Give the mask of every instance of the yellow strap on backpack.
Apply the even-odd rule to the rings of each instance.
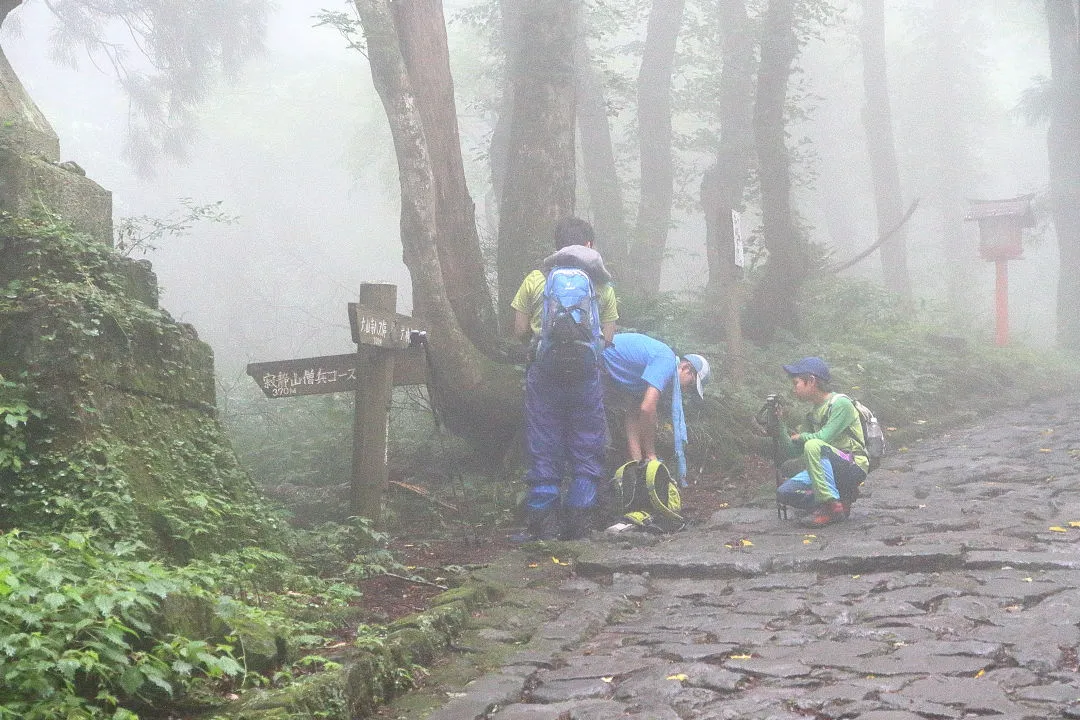
[[[627,475],[634,476],[640,471],[637,467],[628,474],[627,469],[631,466],[639,466],[638,461],[631,461],[618,468],[615,474],[615,484],[619,491],[620,500],[625,519],[643,527],[657,527],[665,531],[674,531],[682,528],[686,523],[681,515],[681,498],[677,484],[671,476],[666,466],[659,460],[650,460],[645,467],[641,487],[634,481],[627,482]]]

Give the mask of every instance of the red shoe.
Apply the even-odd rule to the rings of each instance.
[[[807,523],[812,526],[818,527],[827,525],[844,520],[847,516],[847,510],[841,502],[837,501],[828,501],[818,506]]]

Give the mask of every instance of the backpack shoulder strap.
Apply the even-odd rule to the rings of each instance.
[[[660,460],[651,460],[647,466],[645,475],[646,485],[653,509],[667,521],[680,524],[685,522],[679,512],[682,506],[671,507],[671,493],[674,488],[676,499],[678,495],[678,491],[667,467]]]

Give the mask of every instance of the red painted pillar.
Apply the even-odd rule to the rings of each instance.
[[[1008,341],[1008,284],[1007,259],[1000,258],[995,261],[996,271],[995,305],[996,309],[996,330],[995,345],[1004,347]]]

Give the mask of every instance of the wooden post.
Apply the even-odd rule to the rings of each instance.
[[[358,382],[356,391],[354,425],[353,470],[351,485],[351,510],[354,515],[371,519],[377,529],[382,529],[384,521],[382,510],[383,497],[388,483],[387,451],[389,414],[394,376],[394,349],[358,344],[357,352]],[[392,313],[396,310],[396,286],[391,284],[362,283],[360,288],[359,303],[367,307]]]
[[[424,384],[428,382],[426,355],[427,326],[415,319],[395,313],[397,286],[390,284],[362,283],[360,290],[360,303],[349,303],[348,310],[352,339],[358,345],[356,353],[248,364],[247,371],[268,398],[281,398],[337,392],[354,391],[353,464],[350,486],[350,510],[353,515],[371,519],[377,528],[383,529],[382,503],[388,481],[388,459],[387,455],[389,415],[393,386]]]
[[[1008,284],[1007,259],[1002,258],[995,261],[996,269],[995,297],[996,315],[996,323],[995,344],[1000,347],[1007,345],[1008,341]]]

